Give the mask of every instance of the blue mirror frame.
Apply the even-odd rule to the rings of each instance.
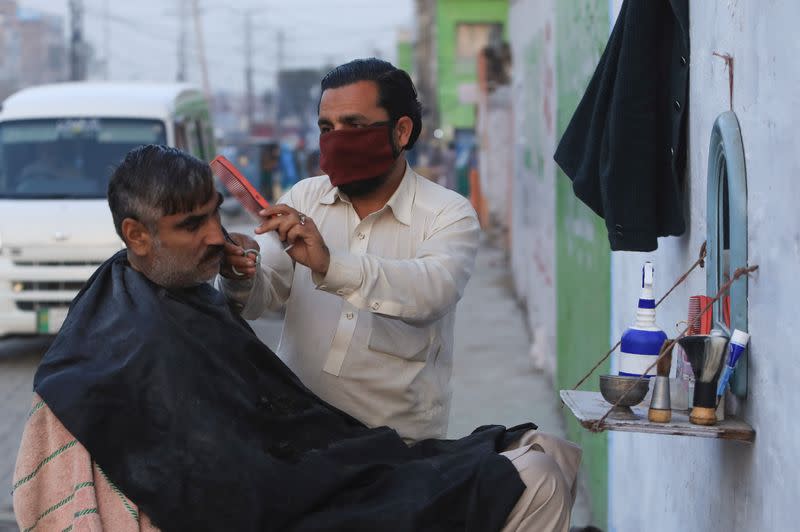
[[[746,169],[742,138],[738,120],[734,112],[726,111],[718,116],[713,127],[710,140],[707,185],[707,266],[706,270],[707,294],[713,297],[725,281],[724,271],[731,273],[736,269],[748,265],[747,194]],[[724,329],[729,335],[733,328],[748,332],[748,278],[744,275],[732,285],[730,291],[730,328],[724,323],[722,299],[714,304],[714,327]],[[731,383],[731,390],[737,397],[744,398],[747,392],[748,356],[747,350],[739,361]],[[728,253],[726,262],[724,253],[726,213],[727,217]],[[727,184],[727,209],[723,203]]]

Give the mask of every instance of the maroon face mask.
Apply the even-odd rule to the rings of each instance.
[[[329,177],[332,184],[338,186],[374,178],[386,174],[391,169],[397,158],[395,154],[390,140],[391,130],[390,123],[382,123],[373,126],[326,132],[320,136],[320,167]]]

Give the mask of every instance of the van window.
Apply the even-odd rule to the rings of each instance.
[[[37,198],[42,199],[65,198],[102,198],[106,196],[107,183],[114,166],[119,163],[128,151],[143,144],[166,144],[165,126],[161,121],[134,119],[69,118],[63,119],[23,120],[0,123],[0,198]]]

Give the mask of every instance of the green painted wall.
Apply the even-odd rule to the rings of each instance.
[[[470,60],[458,59],[456,50],[457,28],[458,23],[475,23],[494,22],[503,24],[504,34],[507,30],[508,0],[438,0],[436,18],[437,34],[438,100],[442,127],[464,128],[471,129],[475,128],[475,105],[459,103],[458,86],[464,83],[475,83],[477,72],[476,64],[477,58]]]
[[[556,195],[557,347],[558,360],[557,381],[559,389],[570,389],[609,347],[610,311],[610,252],[604,222],[574,196],[570,179],[558,169],[556,180]],[[558,97],[557,128],[559,138],[565,129],[584,91],[608,39],[608,0],[556,0],[556,73]],[[580,427],[572,416],[567,416],[568,436],[583,447],[583,468],[588,477],[595,522],[604,526],[607,521],[608,450],[606,434],[593,434]],[[598,390],[597,374],[608,371],[607,365],[587,382],[583,389]]]
[[[521,59],[524,63],[523,74],[523,81],[527,106],[521,110],[525,117],[522,123],[522,133],[526,140],[523,150],[522,164],[525,170],[539,182],[544,181],[545,167],[545,161],[552,157],[552,145],[546,138],[545,132],[547,119],[544,115],[544,109],[548,106],[546,82],[543,78],[547,68],[546,47],[544,31],[539,31],[529,42]]]

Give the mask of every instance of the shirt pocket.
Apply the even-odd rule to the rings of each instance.
[[[415,327],[399,320],[378,316],[373,314],[368,346],[370,350],[387,354],[408,360],[419,361],[426,361],[430,350],[431,340],[431,332],[429,327]]]

